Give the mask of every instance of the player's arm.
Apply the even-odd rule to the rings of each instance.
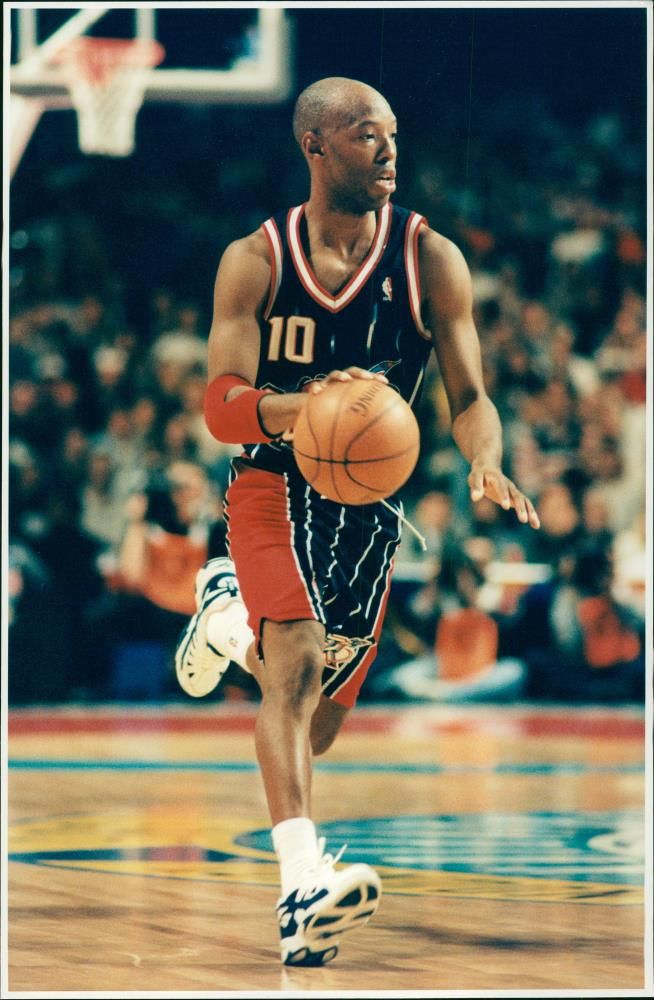
[[[212,434],[219,440],[229,443],[254,443],[267,441],[291,427],[306,399],[301,393],[280,394],[254,389],[261,346],[259,322],[270,290],[271,268],[265,236],[259,231],[243,239],[236,241],[227,248],[221,260],[215,281],[213,317],[208,346],[208,371],[209,383],[205,397],[205,419]]]
[[[425,324],[431,333],[451,412],[453,437],[460,450],[471,466],[468,481],[472,500],[476,501],[486,496],[506,509],[513,507],[521,521],[537,528],[541,525],[532,503],[502,471],[502,430],[497,410],[485,391],[483,377],[480,344],[473,317],[473,299],[470,273],[461,252],[451,241],[425,228],[420,237],[419,259]]]
[[[205,397],[205,420],[213,436],[226,443],[252,443],[265,442],[288,432],[294,425],[298,414],[307,401],[306,393],[276,393],[254,389],[261,348],[260,321],[270,291],[271,267],[266,238],[260,230],[229,245],[220,262],[215,283],[213,317],[208,346],[208,369],[209,383]],[[308,392],[320,392],[330,382],[361,378],[388,381],[384,375],[371,373],[355,366],[346,370],[330,372],[322,381],[308,384]]]

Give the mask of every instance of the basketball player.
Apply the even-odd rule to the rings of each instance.
[[[396,184],[396,118],[384,97],[366,84],[338,77],[320,80],[299,95],[292,128],[310,170],[310,200],[265,222],[260,229],[228,246],[217,271],[205,411],[208,427],[221,442],[244,444],[244,454],[235,460],[226,502],[230,559],[214,559],[199,573],[196,589],[197,611],[182,638],[176,654],[177,675],[184,690],[195,697],[215,688],[231,659],[255,675],[263,692],[255,730],[256,749],[272,823],[272,838],[281,869],[281,897],[277,908],[284,964],[320,966],[335,957],[341,933],[365,923],[379,904],[380,880],[369,866],[355,863],[340,870],[317,837],[311,814],[312,756],[328,749],[355,701],[376,652],[389,591],[393,554],[400,540],[401,512],[378,503],[348,508],[323,498],[310,488],[296,468],[288,437],[308,395],[338,380],[375,379],[391,383],[412,406],[416,404],[430,350],[435,349],[450,405],[454,440],[470,464],[469,485],[473,502],[487,496],[536,529],[540,523],[533,505],[501,471],[501,430],[497,412],[484,390],[478,338],[473,321],[470,273],[457,247],[430,229],[422,216],[390,203]]]

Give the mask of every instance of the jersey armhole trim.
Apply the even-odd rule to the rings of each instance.
[[[283,251],[281,237],[274,219],[270,218],[261,226],[269,246],[271,267],[271,278],[269,294],[263,316],[266,321],[269,317],[278,293],[282,278],[282,269]]]
[[[413,211],[409,218],[406,228],[404,253],[410,309],[418,333],[425,339],[431,342],[431,335],[422,322],[421,313],[421,290],[418,255],[418,240],[420,229],[428,224],[426,218]]]

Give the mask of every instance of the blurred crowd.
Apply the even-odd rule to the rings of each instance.
[[[461,247],[471,268],[486,382],[504,425],[506,471],[536,503],[543,527],[536,533],[487,500],[470,504],[465,463],[452,443],[447,402],[435,363],[430,369],[420,409],[421,463],[403,493],[406,514],[425,544],[408,528],[398,556],[382,647],[361,699],[528,698],[597,701],[641,701],[644,697],[646,351],[645,323],[645,162],[641,144],[624,134],[619,117],[606,116],[575,129],[520,103],[495,110],[469,144],[465,171],[444,128],[442,136],[400,150],[402,203],[419,211]],[[9,361],[9,698],[13,702],[176,696],[171,650],[193,604],[194,568],[224,543],[222,501],[234,448],[216,443],[205,427],[202,410],[213,274],[223,248],[280,208],[301,200],[307,184],[291,142],[280,150],[283,180],[241,143],[225,141],[212,161],[170,178],[158,171],[112,188],[95,207],[88,191],[109,168],[97,163],[77,177],[44,173],[58,198],[26,199],[19,175],[11,222]],[[257,698],[246,676],[232,667],[216,698]],[[245,126],[226,114],[225,128],[232,141]]]

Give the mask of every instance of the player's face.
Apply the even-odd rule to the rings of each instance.
[[[325,178],[328,185],[332,206],[337,210],[360,214],[380,208],[388,202],[396,188],[397,122],[390,108],[384,103],[363,108],[354,120],[328,131],[325,136],[324,151]]]

